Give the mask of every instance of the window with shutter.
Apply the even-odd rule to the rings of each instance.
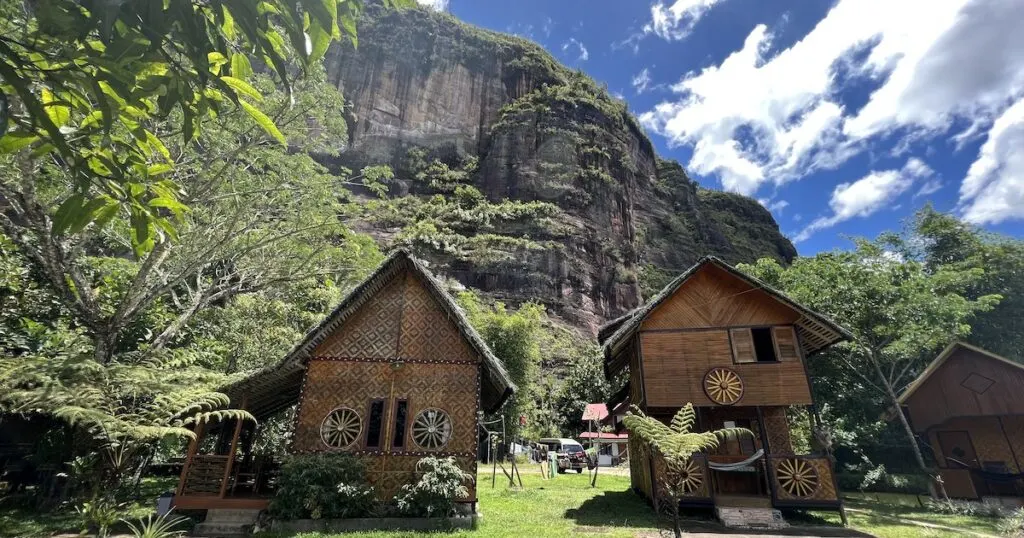
[[[776,353],[780,361],[799,361],[800,357],[795,334],[793,327],[785,326],[773,328],[773,333]]]
[[[729,330],[734,363],[749,363],[756,362],[756,357],[754,351],[754,346],[752,334],[750,328],[738,328]]]

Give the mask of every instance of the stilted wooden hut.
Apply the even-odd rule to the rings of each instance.
[[[947,494],[952,497],[971,499],[993,499],[1016,505],[1024,504],[1024,365],[962,342],[956,342],[948,346],[900,396],[899,401],[913,428],[921,440],[932,452]]]
[[[412,481],[416,462],[424,456],[454,456],[465,470],[475,475],[479,411],[496,411],[515,390],[503,366],[471,326],[453,299],[418,261],[401,250],[390,257],[317,326],[278,364],[224,389],[236,406],[246,409],[260,421],[298,403],[290,452],[345,451],[365,459],[369,480],[381,498],[391,498],[402,484]],[[266,508],[272,493],[272,463],[249,456],[258,425],[252,423],[236,422],[197,427],[198,442],[191,443],[173,504],[181,509],[237,508]],[[465,503],[476,501],[476,487],[470,487]]]
[[[697,432],[734,426],[749,428],[755,435],[728,440],[717,452],[695,456],[688,474],[686,504],[725,507],[767,508],[778,507],[836,508],[841,506],[830,458],[826,453],[797,454],[792,443],[787,413],[791,406],[814,406],[805,362],[808,357],[850,336],[845,329],[713,257],[704,258],[672,282],[645,305],[601,328],[599,338],[604,347],[606,375],[611,378],[628,372],[628,388],[620,397],[666,423],[688,401],[696,406],[698,418]],[[655,504],[661,496],[657,491],[662,463],[631,438],[629,448],[633,488]]]

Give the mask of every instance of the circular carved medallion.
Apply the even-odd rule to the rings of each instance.
[[[776,476],[782,489],[794,497],[809,497],[818,489],[820,482],[818,474],[814,466],[805,460],[797,459],[786,459],[780,461],[776,469]]]
[[[434,408],[428,408],[417,414],[412,425],[412,438],[416,445],[427,450],[436,450],[446,446],[452,435],[452,423],[448,414],[442,410]]]
[[[743,381],[737,373],[730,369],[721,367],[712,369],[705,375],[703,384],[706,395],[714,402],[721,405],[731,405],[737,403],[742,397],[744,389]]]
[[[361,420],[357,413],[350,408],[342,407],[332,411],[325,417],[320,429],[321,438],[324,444],[332,448],[345,448],[353,444],[358,438],[361,431]]]
[[[685,494],[692,494],[701,490],[703,483],[703,476],[702,467],[695,461],[691,458],[679,474],[682,489]]]

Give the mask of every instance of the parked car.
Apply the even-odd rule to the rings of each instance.
[[[572,469],[577,471],[577,473],[582,473],[584,469],[592,469],[594,464],[587,455],[583,446],[576,440],[564,438],[541,438],[538,443],[546,446],[549,451],[557,453],[558,473],[564,473],[568,470]]]

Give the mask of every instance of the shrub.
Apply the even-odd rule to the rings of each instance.
[[[271,517],[282,520],[297,519],[349,518],[366,516],[373,508],[374,500],[372,489],[366,481],[365,467],[359,459],[347,453],[322,453],[292,456],[282,465],[276,493],[269,507]]]
[[[134,538],[179,538],[185,534],[186,530],[175,529],[175,527],[181,527],[189,521],[183,517],[171,517],[168,513],[155,517],[151,514],[144,520],[140,520],[138,525],[131,522],[125,521]]]
[[[945,500],[936,500],[928,499],[925,504],[926,508],[930,511],[946,514],[954,515],[998,518],[1006,515],[1006,508],[1000,505],[972,501],[956,500],[951,499]]]
[[[855,472],[839,472],[836,476],[841,491],[858,491],[884,493],[929,494],[929,480],[926,476],[915,474],[895,474],[887,473],[879,479],[873,482],[868,480],[867,473]]]
[[[462,470],[457,464],[454,458],[442,458],[426,457],[417,462],[417,471],[421,476],[416,483],[403,485],[395,500],[398,509],[402,514],[417,517],[449,517],[455,514],[455,500],[468,496],[468,490],[464,484],[473,479],[472,475]]]
[[[1024,508],[1018,508],[1000,522],[999,527],[999,531],[1010,538],[1024,538]]]

